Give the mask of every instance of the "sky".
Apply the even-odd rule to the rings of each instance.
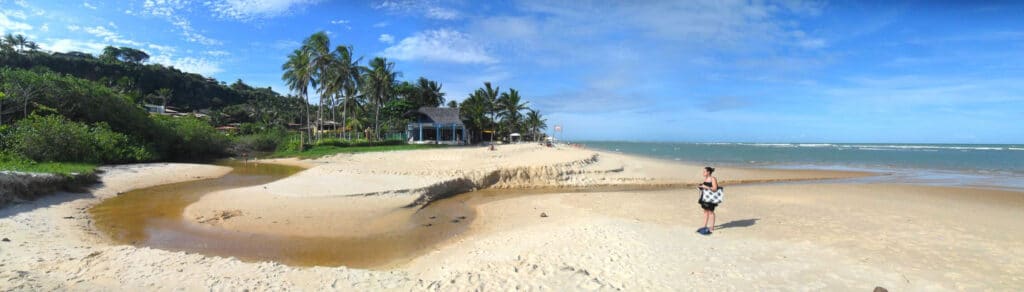
[[[285,57],[313,32],[327,31],[333,45],[351,45],[365,61],[379,55],[395,62],[405,81],[423,76],[441,82],[449,100],[461,100],[487,80],[503,90],[515,87],[529,104],[547,117],[548,126],[562,125],[558,138],[581,140],[725,142],[1024,143],[1024,3],[990,1],[745,1],[723,0],[666,1],[569,1],[547,0],[490,1],[166,0],[118,1],[50,1],[0,0],[0,33],[23,33],[47,50],[98,53],[107,45],[136,47],[150,53],[151,61],[230,82],[238,80],[288,94],[280,76]]]

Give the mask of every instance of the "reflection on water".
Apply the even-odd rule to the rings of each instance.
[[[406,261],[438,243],[464,231],[475,215],[464,200],[447,200],[423,209],[399,208],[394,211],[408,216],[408,223],[367,236],[339,237],[311,237],[281,236],[230,231],[224,229],[197,224],[182,217],[184,209],[203,195],[215,191],[269,183],[300,171],[297,167],[268,164],[245,164],[227,161],[219,164],[233,167],[233,171],[220,178],[171,184],[136,190],[105,200],[90,210],[96,228],[118,243],[150,247],[168,250],[196,252],[209,255],[230,256],[249,261],[275,261],[291,265],[308,266],[345,266],[363,268],[378,268]],[[465,217],[454,224],[449,217]]]

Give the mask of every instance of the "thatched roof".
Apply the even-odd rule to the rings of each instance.
[[[438,107],[422,107],[414,111],[409,112],[405,115],[422,114],[426,116],[434,123],[439,124],[453,124],[463,125],[458,108]]]

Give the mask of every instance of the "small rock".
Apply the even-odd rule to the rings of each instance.
[[[549,216],[545,213],[547,212],[542,212],[540,215],[540,217],[545,218]]]
[[[422,225],[425,227],[430,227],[433,225],[429,223],[427,224]]]
[[[67,216],[63,217],[63,219],[74,219],[74,217],[72,216]]]
[[[0,240],[0,241],[5,242],[10,242],[10,239],[6,238],[2,238],[2,240]]]
[[[450,221],[453,223],[458,223],[461,221],[457,219]]]
[[[457,219],[462,220],[466,219],[466,216],[461,216],[457,217]]]
[[[876,286],[873,291],[874,292],[887,292],[889,291],[885,288],[878,286]]]
[[[437,217],[435,216],[430,216],[429,219],[434,219]]]

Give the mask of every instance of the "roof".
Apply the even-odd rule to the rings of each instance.
[[[441,107],[422,107],[414,111],[409,112],[406,115],[417,113],[425,115],[434,123],[441,124],[453,124],[463,125],[463,123],[460,116],[459,109],[455,108]]]

